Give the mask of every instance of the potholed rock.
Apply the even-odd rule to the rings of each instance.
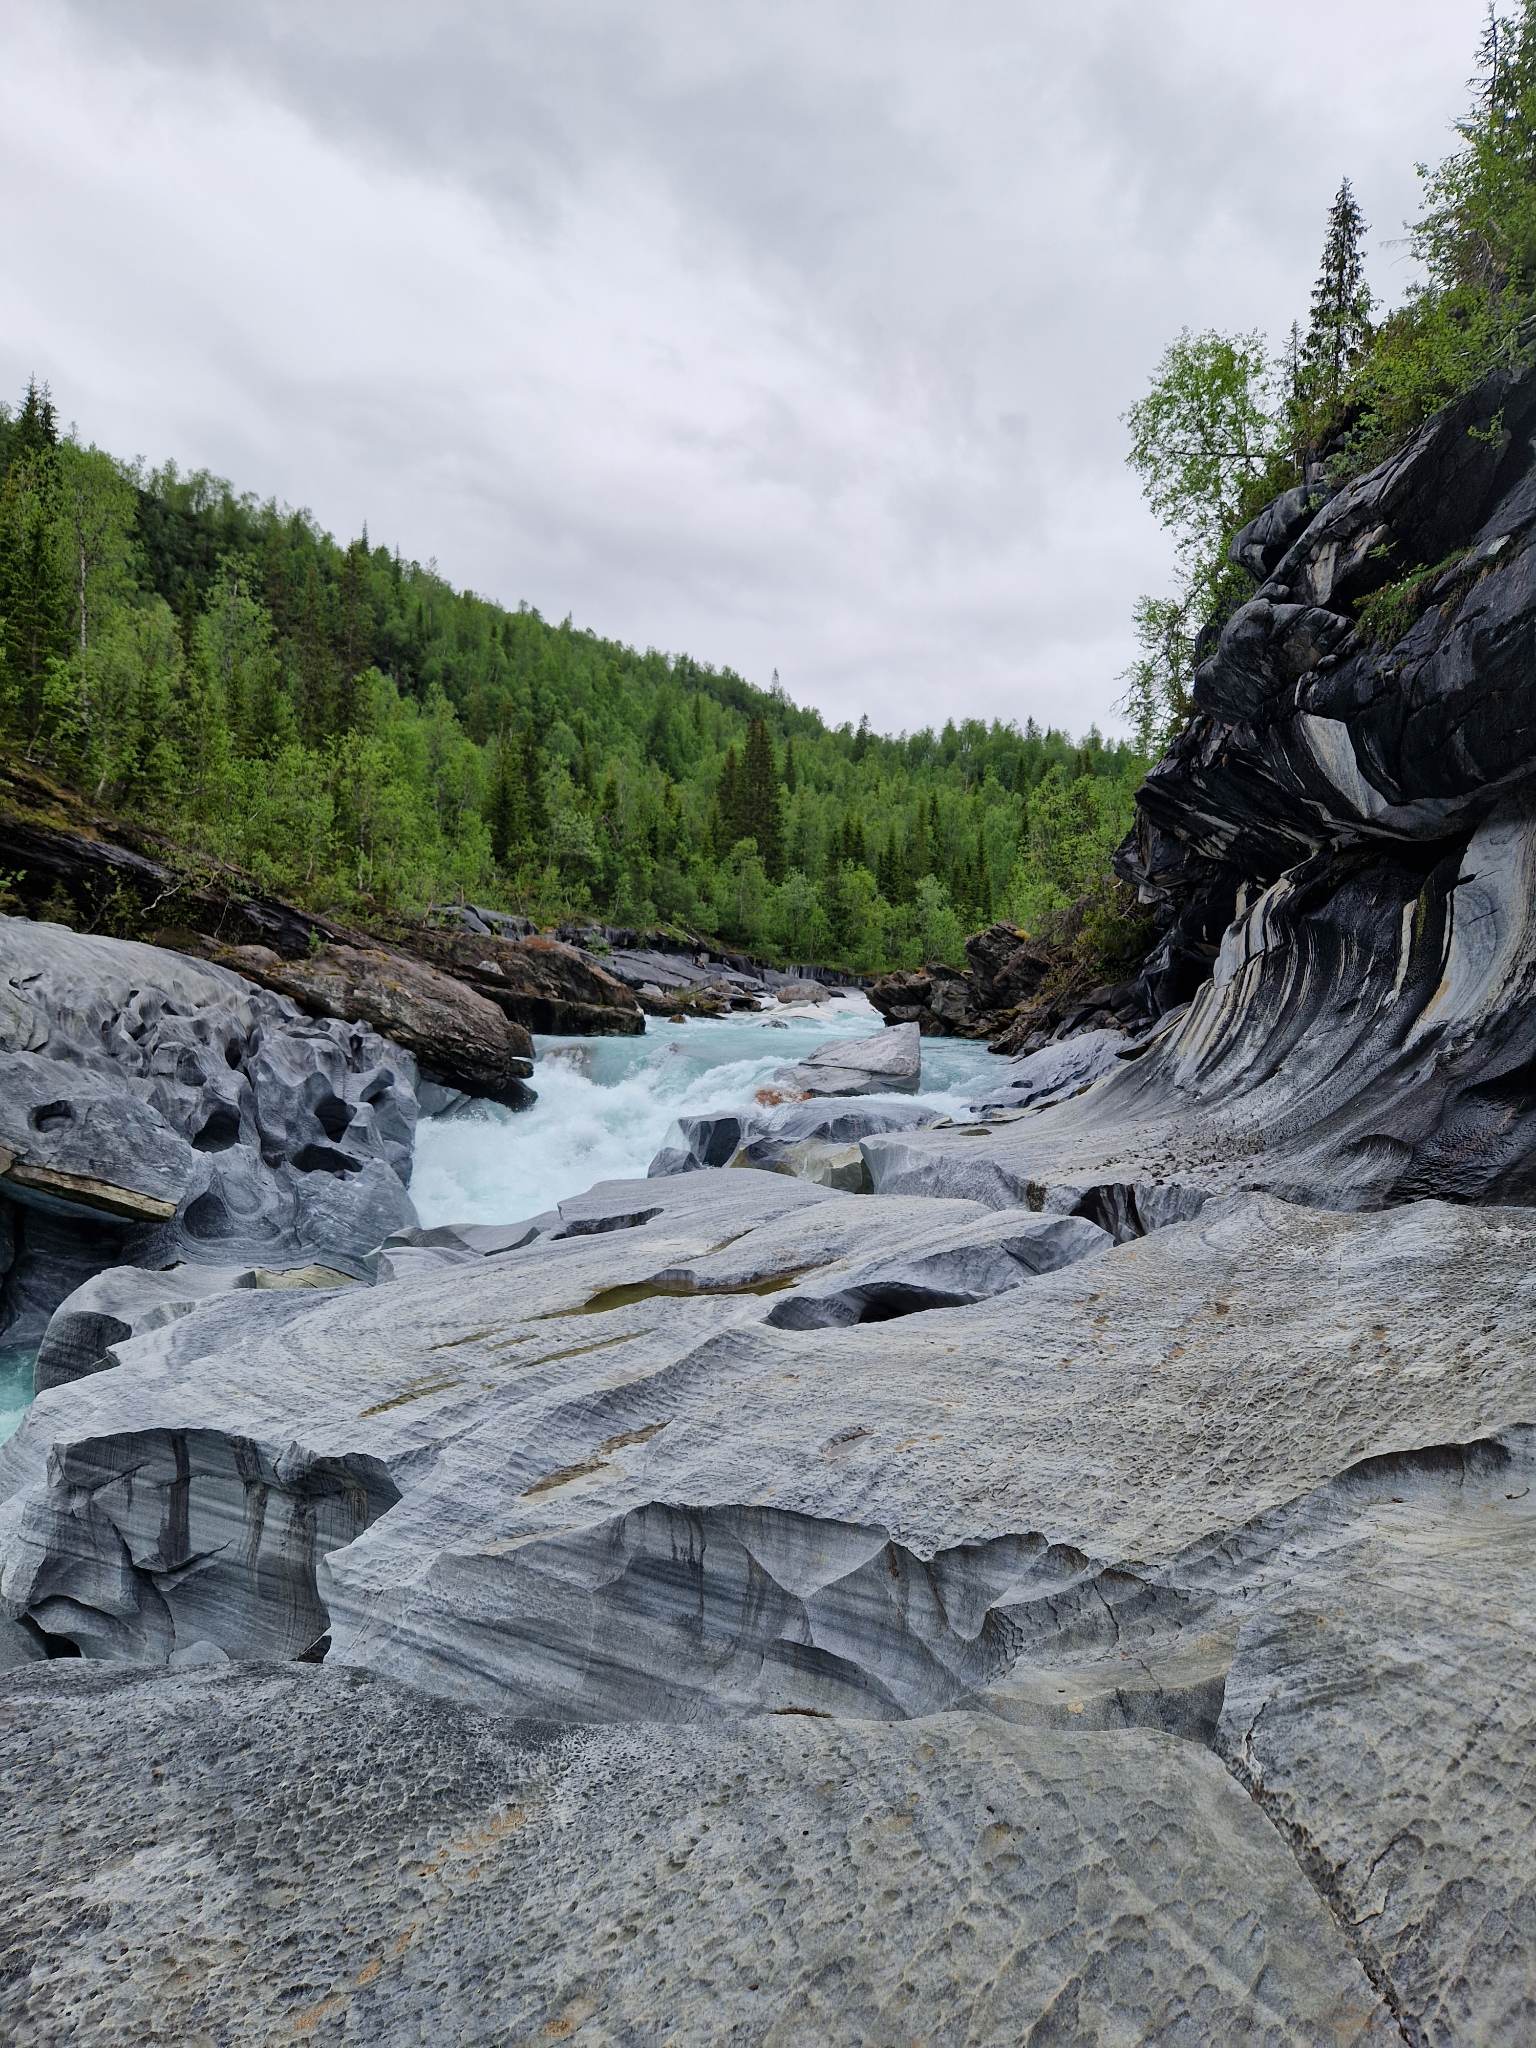
[[[5,917],[0,920],[0,1214],[0,1336],[13,1344],[36,1340],[55,1306],[94,1272],[115,1264],[332,1262],[351,1272],[388,1231],[415,1220],[407,1188],[417,1108],[411,1057],[362,1025],[318,1020],[228,970],[161,950]]]

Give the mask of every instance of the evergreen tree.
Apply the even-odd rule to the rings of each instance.
[[[782,879],[785,867],[784,827],[781,795],[770,736],[765,722],[760,716],[749,723],[742,773],[742,811],[746,834],[755,840],[768,877],[775,882]]]
[[[500,867],[510,870],[526,847],[529,836],[528,811],[524,782],[524,767],[521,752],[504,729],[497,737],[493,747],[490,779],[486,803],[486,820],[490,831],[493,856]]]
[[[0,716],[34,753],[42,735],[49,684],[55,668],[70,652],[70,587],[56,533],[61,515],[59,461],[51,405],[45,389],[29,383],[0,494]]]
[[[715,794],[712,828],[712,841],[717,860],[724,860],[741,839],[750,835],[746,822],[743,781],[736,748],[733,743],[727,750]]]
[[[534,720],[530,720],[523,730],[521,748],[523,785],[522,802],[528,840],[537,856],[548,850],[551,831],[551,822],[545,786],[543,754]]]
[[[1364,276],[1363,246],[1366,224],[1346,175],[1330,208],[1322,262],[1312,296],[1310,323],[1302,351],[1302,382],[1312,404],[1334,405],[1369,342],[1372,298]]]

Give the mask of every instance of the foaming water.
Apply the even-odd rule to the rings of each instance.
[[[798,1014],[770,1023],[771,1012],[679,1024],[653,1019],[640,1038],[538,1038],[537,1106],[517,1114],[484,1104],[473,1115],[426,1120],[418,1127],[412,1192],[422,1223],[504,1222],[535,1214],[603,1180],[642,1177],[677,1117],[746,1108],[779,1067],[820,1048],[832,1037],[865,1037],[879,1028],[878,1017],[863,1000],[828,1005],[829,1016]],[[992,1057],[973,1042],[929,1038],[923,1041],[921,1092],[915,1099],[948,1113],[963,1114]]]
[[[0,1444],[8,1439],[19,1426],[33,1397],[34,1350],[0,1346]]]

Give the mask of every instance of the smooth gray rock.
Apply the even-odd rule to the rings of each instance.
[[[844,1149],[866,1136],[889,1131],[914,1129],[940,1122],[940,1112],[914,1103],[849,1101],[834,1097],[829,1100],[794,1101],[680,1119],[647,1170],[652,1178],[730,1164],[761,1166],[770,1170],[797,1171],[792,1160],[808,1142]]]
[[[162,950],[0,917],[0,1198],[14,1246],[9,1270],[0,1279],[0,1334],[16,1344],[36,1339],[57,1303],[97,1269],[119,1263],[300,1263],[319,1258],[351,1270],[391,1229],[415,1219],[407,1190],[416,1112],[414,1064],[407,1055],[363,1027],[313,1019],[227,970]]]
[[[116,1364],[113,1346],[187,1313],[213,1295],[231,1290],[258,1289],[295,1290],[331,1289],[353,1285],[352,1275],[318,1265],[284,1268],[222,1268],[210,1266],[179,1265],[162,1271],[118,1266],[92,1276],[55,1310],[44,1334],[33,1370],[38,1393]]]
[[[1360,1928],[1378,1974],[1389,1983],[1410,2040],[1512,2043],[1536,2038],[1536,1786],[1529,1765],[1536,1732],[1536,1429],[1525,1427],[1483,1440],[1363,1464],[1266,1535],[1280,1539],[1264,1570],[1273,1592],[1241,1633],[1222,1711],[1219,1746],[1275,1826],[1318,1871],[1343,1920]]]
[[[856,1040],[836,1039],[774,1078],[776,1086],[811,1095],[838,1096],[916,1092],[920,1079],[921,1039],[917,1025],[909,1023],[890,1026],[872,1037]]]
[[[99,1662],[162,1663],[204,1643],[236,1660],[329,1651],[325,1686],[366,1670],[435,1696],[438,1728],[470,1702],[510,1719],[648,1726],[560,1738],[660,1759],[675,1741],[715,1744],[753,1814],[795,1774],[761,1761],[764,1740],[846,1744],[888,1775],[911,1739],[938,1800],[946,1747],[983,1716],[993,1802],[1009,1757],[1057,1758],[1063,1826],[1096,1829],[1108,1771],[1169,1757],[1192,1811],[1218,1795],[1264,1842],[1264,1868],[1301,1887],[1413,2040],[1520,2041],[1533,1977],[1531,1807],[1525,1784],[1535,1660],[1536,1491],[1536,1212],[1423,1203],[1376,1215],[1307,1210],[1267,1198],[1222,1198],[1194,1220],[1113,1248],[1088,1221],[935,1199],[837,1195],[779,1175],[729,1172],[604,1186],[548,1215],[529,1244],[351,1293],[222,1292],[111,1347],[118,1365],[43,1394],[0,1459],[0,1600],[8,1617]],[[49,1730],[47,1756],[68,1755],[57,1674],[20,1674]],[[355,1705],[310,1724],[373,1780]],[[1055,1922],[1079,1945],[1121,1913],[1101,1888]],[[950,1894],[925,1862],[920,1908],[902,1880],[878,1925],[900,1927]],[[1202,1896],[1253,1924],[1256,1892],[1212,1866]],[[251,1715],[294,1740],[299,1695],[251,1692]],[[1182,1991],[1163,1951],[1136,1967],[1149,2012]],[[604,1878],[636,1831],[595,1802],[607,1847],[583,1852]],[[890,1320],[853,1327],[828,1321],[888,1284]],[[320,1684],[209,1670],[169,1684]],[[1156,1939],[1185,1926],[1154,1883]],[[128,1769],[146,1735],[102,1737]],[[988,1296],[968,1307],[931,1305],[961,1285]],[[1368,1999],[1350,2022],[1368,2040],[1381,2017]],[[1081,1250],[1077,1263],[1028,1276],[1020,1268]],[[1106,2011],[1137,2011],[1118,1978]],[[847,1773],[820,1758],[809,1783]]]
[[[1118,1067],[1124,1054],[1135,1043],[1128,1034],[1108,1027],[1086,1031],[1046,1046],[1034,1053],[1000,1066],[995,1075],[989,1074],[974,1099],[978,1106],[1021,1109],[1042,1107],[1077,1095]]]
[[[771,1309],[766,1319],[772,1328],[807,1329],[894,1320],[899,1316],[967,1305],[996,1297],[1044,1272],[1053,1271],[1109,1248],[1114,1240],[1096,1225],[1078,1218],[1033,1216],[1015,1211],[988,1215],[924,1233],[920,1243],[910,1249],[886,1251],[843,1272],[795,1290]]]
[[[1267,2048],[1386,2043],[1400,2037],[1337,1925],[1258,1809],[1203,1749],[1153,1734],[1044,1734],[962,1714],[895,1728],[787,1719],[734,1727],[538,1729],[494,1719],[363,1675],[291,1667],[142,1675],[54,1665],[0,1680],[0,1753],[14,1805],[0,1860],[10,1894],[29,1900],[0,1935],[0,2019],[12,2040],[419,2040],[638,2043],[741,2041],[851,2048],[1011,2048],[1021,2040],[1265,2043]]]

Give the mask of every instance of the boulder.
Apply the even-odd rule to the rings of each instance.
[[[528,1032],[558,1035],[623,1035],[643,1033],[646,1021],[631,989],[579,951],[552,938],[535,936],[517,940],[422,928],[410,935],[411,950],[494,1004],[508,1018]]]
[[[328,944],[301,958],[287,962],[268,949],[242,945],[216,956],[243,975],[288,997],[309,1014],[365,1023],[414,1055],[427,1077],[465,1095],[493,1100],[513,1109],[525,1107],[535,1098],[526,1083],[532,1072],[533,1045],[527,1029],[471,987],[408,955],[379,948]]]
[[[0,1202],[7,1252],[0,1275],[0,1336],[13,1345],[36,1342],[55,1306],[97,1270],[122,1263],[303,1264],[318,1258],[351,1273],[388,1231],[415,1218],[407,1191],[417,1108],[411,1057],[362,1025],[317,1021],[229,970],[145,946],[5,917],[0,920]]]
[[[808,1003],[820,1005],[831,1000],[831,990],[819,982],[800,980],[791,980],[778,985],[774,992],[779,1003],[785,1005]]]
[[[803,1095],[836,1096],[916,1092],[919,1084],[921,1064],[920,1035],[915,1023],[890,1027],[875,1036],[856,1040],[844,1038],[835,1039],[791,1068],[783,1069],[774,1078],[774,1086]]]
[[[857,1105],[835,1098],[830,1102],[812,1099],[747,1110],[711,1113],[679,1119],[647,1171],[651,1177],[728,1165],[756,1165],[778,1170],[796,1170],[783,1162],[806,1143],[823,1143],[839,1149],[854,1145],[863,1137],[888,1131],[916,1129],[940,1121],[940,1112],[916,1104],[892,1103]]]

